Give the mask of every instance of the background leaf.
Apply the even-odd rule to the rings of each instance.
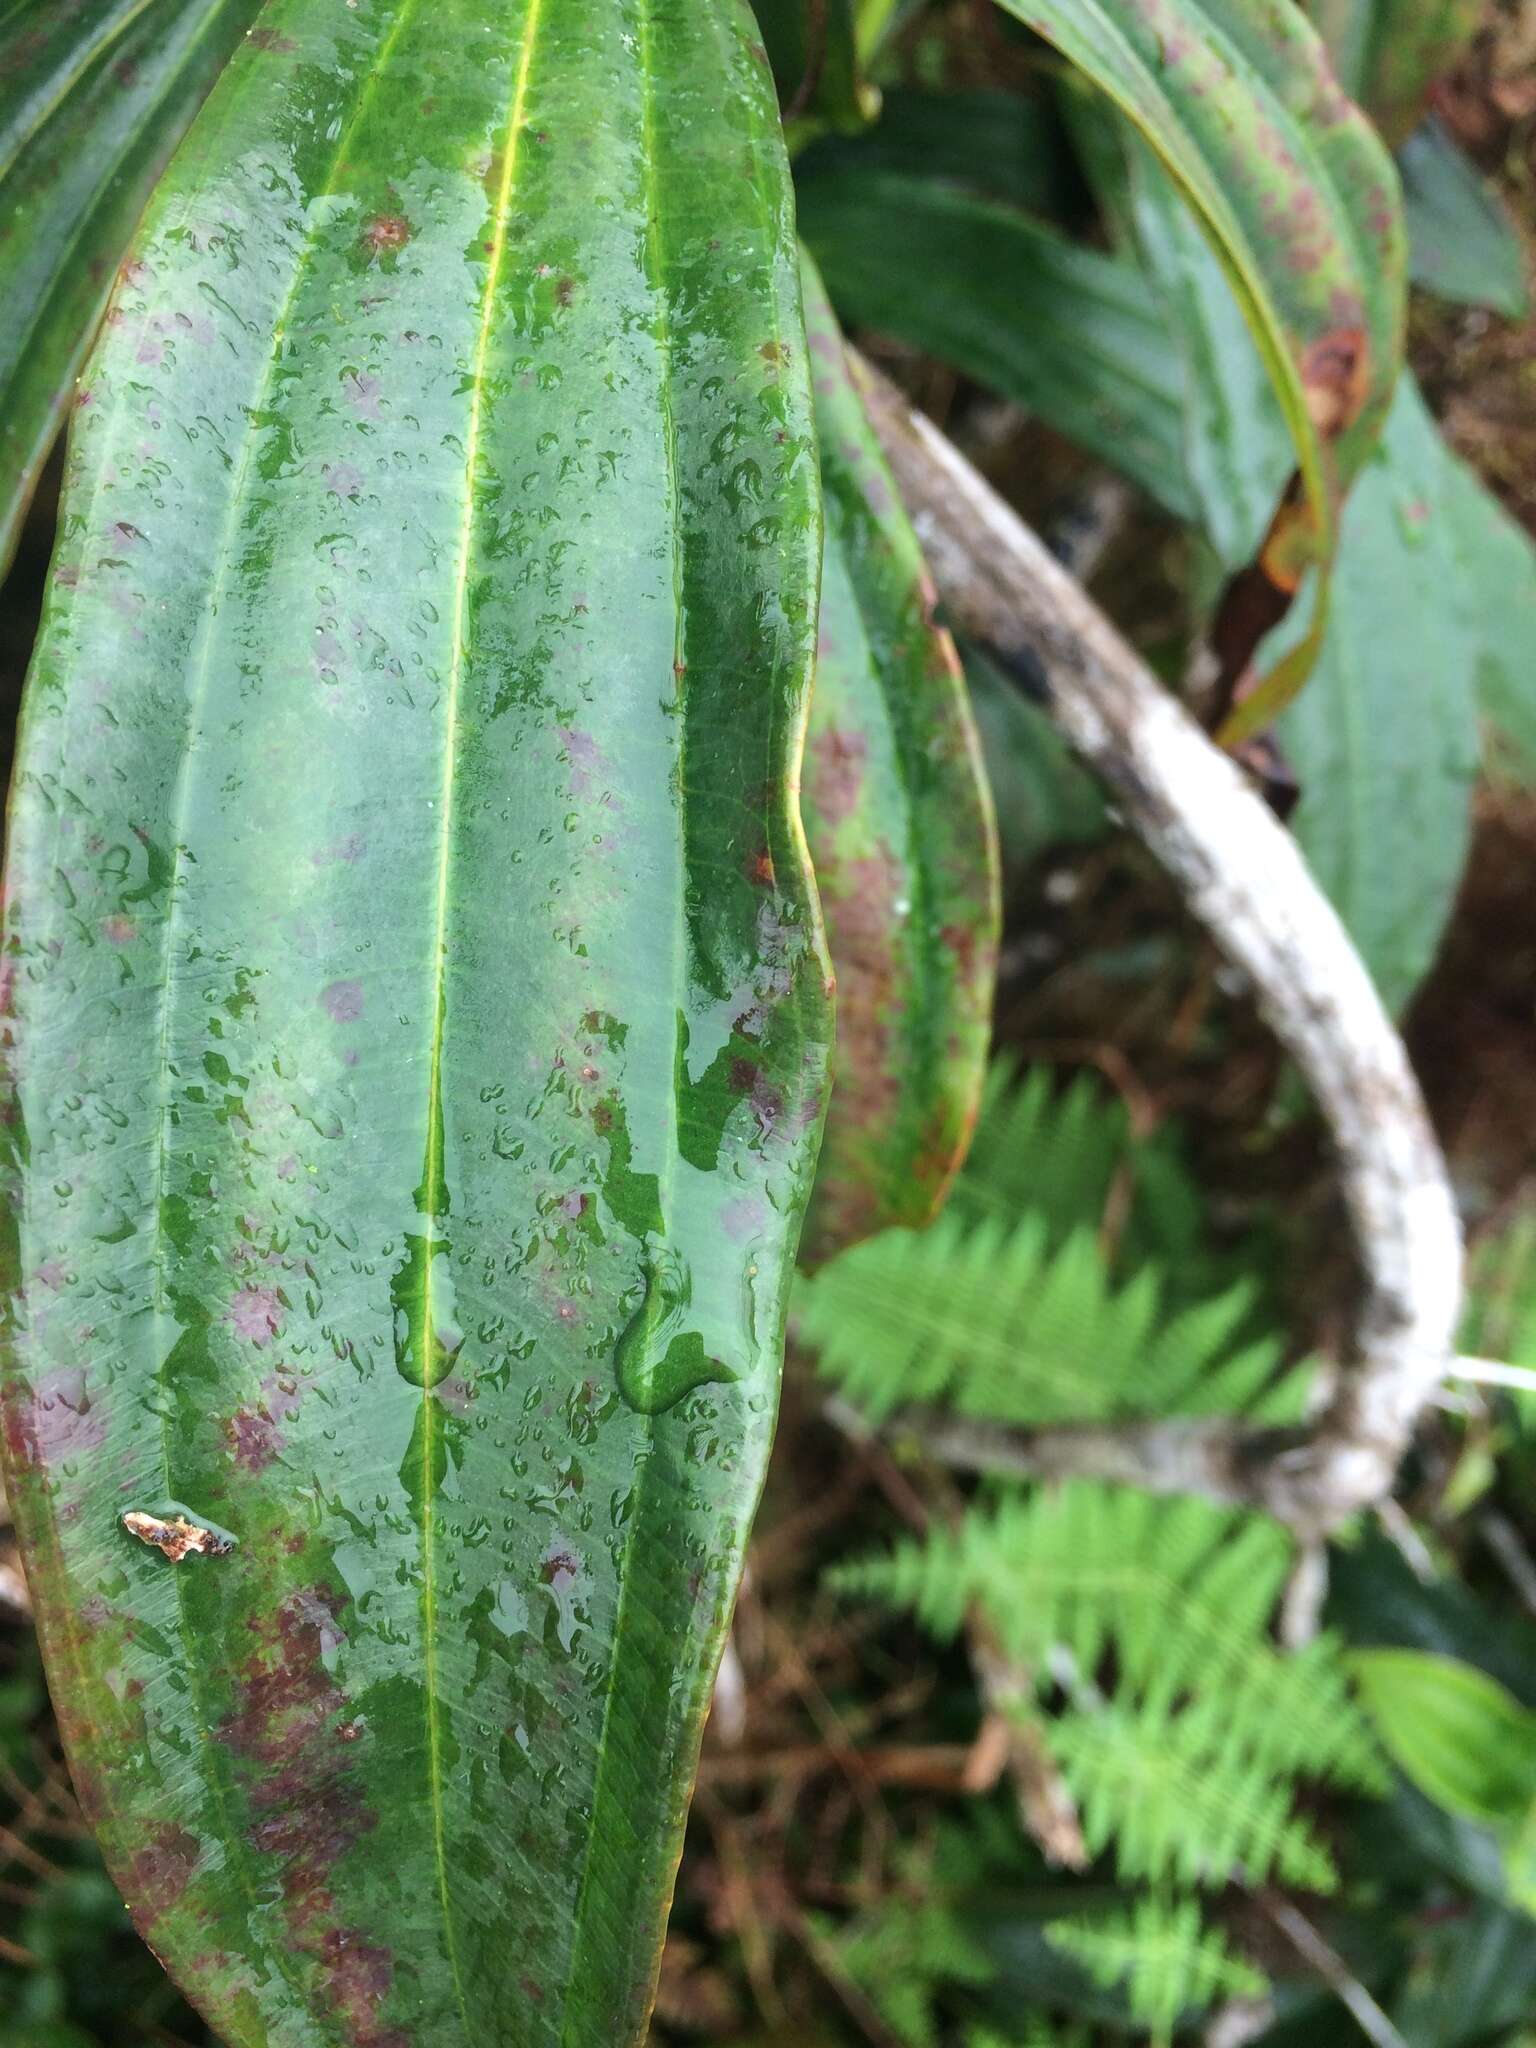
[[[1413,282],[1445,299],[1487,307],[1514,319],[1525,317],[1529,302],[1523,249],[1508,210],[1438,121],[1431,117],[1404,141],[1397,158],[1403,182]]]
[[[1458,565],[1462,603],[1474,624],[1479,705],[1524,781],[1536,783],[1536,546],[1528,533],[1501,506],[1466,464],[1447,456],[1440,501],[1449,522]]]
[[[941,358],[1022,406],[1131,477],[1179,517],[1193,516],[1194,504],[1183,472],[1180,372],[1166,344],[1166,327],[1142,277],[1132,267],[1070,241],[1012,208],[931,181],[890,172],[802,178],[797,187],[800,227],[843,319],[892,335]]]
[[[111,284],[150,190],[208,89],[258,10],[259,0],[53,0],[9,8],[0,27],[0,294],[7,316],[0,328],[0,574],[9,566],[22,518],[57,431]]]
[[[817,674],[802,787],[802,806],[837,983],[837,1035],[833,1091],[807,1236],[807,1254],[817,1260],[891,1224],[921,1225],[935,1214],[965,1154],[985,1077],[1000,920],[998,857],[990,803],[957,655],[947,633],[933,622],[934,593],[892,478],[848,370],[843,342],[819,278],[807,257],[803,278],[826,520]]]
[[[1313,684],[1280,720],[1279,735],[1302,788],[1292,827],[1316,875],[1344,920],[1390,1008],[1401,1009],[1431,964],[1464,868],[1477,752],[1476,703],[1478,628],[1468,597],[1447,490],[1451,461],[1413,384],[1404,381],[1378,458],[1362,477],[1346,513],[1331,616]]]
[[[1536,1717],[1486,1673],[1452,1658],[1402,1648],[1354,1651],[1349,1661],[1363,1702],[1390,1753],[1411,1781],[1442,1807],[1478,1820],[1511,1823],[1523,1820],[1536,1800]]]
[[[857,136],[831,135],[816,139],[796,160],[797,183],[886,172],[946,182],[1048,217],[1067,211],[1084,198],[1062,128],[1049,103],[985,88],[939,92],[899,87],[883,92],[878,120]]]
[[[1083,148],[1089,175],[1123,256],[1143,269],[1166,322],[1169,345],[1180,368],[1183,465],[1202,531],[1229,574],[1251,560],[1263,543],[1294,465],[1294,451],[1280,402],[1222,263],[1164,167],[1128,122],[1085,94],[1073,97],[1073,128]]]
[[[878,105],[878,94],[869,99],[859,80],[860,65],[853,0],[753,0],[753,8],[768,52],[785,117],[793,139],[827,129],[856,133]]]
[[[77,1786],[140,1925],[232,2048],[382,2048],[403,2038],[613,2048],[643,2035],[697,1743],[774,1421],[784,1300],[815,1143],[831,1017],[794,785],[812,666],[820,526],[787,168],[767,77],[744,9],[635,0],[402,0],[355,10],[276,0],[211,99],[165,182],[85,385],[51,600],[30,688],[13,811],[6,963],[12,1015],[6,1415],[10,1486]],[[231,1554],[173,1563],[126,1532],[123,1512],[179,1510],[238,1539]]]

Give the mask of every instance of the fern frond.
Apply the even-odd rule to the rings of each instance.
[[[1188,1898],[1173,1900],[1147,1896],[1122,1914],[1051,1923],[1046,1932],[1050,1943],[1076,1959],[1105,1989],[1124,1985],[1134,2013],[1161,2042],[1168,2039],[1182,2014],[1205,2008],[1220,1997],[1259,1996],[1266,1988],[1265,1979],[1250,1965],[1233,1955],[1220,1931],[1205,1925],[1197,1902]]]
[[[1279,1377],[1280,1348],[1271,1342],[1230,1345],[1252,1308],[1251,1292],[1242,1286],[1164,1321],[1159,1278],[1152,1267],[1117,1285],[1093,1233],[1081,1227],[1054,1244],[1049,1220],[1034,1213],[1011,1227],[994,1218],[970,1225],[951,1211],[922,1233],[888,1231],[852,1249],[798,1288],[799,1336],[819,1354],[820,1370],[875,1422],[904,1405],[947,1405],[959,1413],[1027,1427],[1173,1413],[1236,1413],[1274,1402],[1278,1387],[1289,1410],[1303,1399],[1299,1377]]]
[[[1009,1224],[1027,1213],[1043,1222],[1049,1242],[1059,1242],[1074,1230],[1098,1225],[1131,1136],[1125,1104],[1105,1090],[1092,1073],[1080,1072],[1062,1089],[1050,1067],[1032,1067],[1021,1078],[1018,1063],[1006,1055],[995,1061],[988,1077],[971,1151],[950,1204],[964,1220],[996,1219]]]
[[[944,1906],[907,1906],[895,1902],[847,1929],[837,1941],[838,1964],[907,2048],[933,2048],[940,2035],[935,2007],[946,1988],[985,1986],[993,1976],[991,1961],[969,1937],[952,1911]]]
[[[1100,1230],[1113,1194],[1126,1200],[1114,1261],[1117,1270],[1133,1270],[1146,1263],[1161,1268],[1168,1298],[1183,1302],[1227,1290],[1241,1266],[1251,1266],[1257,1242],[1247,1243],[1239,1259],[1212,1246],[1206,1201],[1177,1127],[1165,1126],[1146,1138],[1133,1134],[1125,1104],[1091,1072],[1081,1071],[1062,1086],[1059,1070],[1035,1066],[1022,1073],[1018,1062],[1007,1054],[995,1061],[987,1084],[972,1152],[950,1203],[956,1214],[973,1223],[988,1217],[1012,1223],[1027,1215],[1041,1218],[1054,1245],[1078,1229]]]
[[[1122,1695],[1166,1709],[1186,1695],[1221,1700],[1231,1750],[1279,1770],[1294,1761],[1313,1775],[1367,1788],[1381,1783],[1381,1766],[1329,1642],[1319,1642],[1298,1655],[1281,1656],[1266,1635],[1291,1562],[1290,1541],[1275,1524],[1193,1499],[1162,1499],[1079,1480],[1050,1491],[1011,1494],[968,1512],[958,1527],[900,1544],[889,1556],[846,1564],[831,1575],[836,1588],[908,1610],[941,1639],[956,1635],[973,1603],[981,1606],[1013,1661],[1043,1674],[1051,1650],[1062,1645],[1087,1675],[1114,1653]]]
[[[1312,1832],[1292,1811],[1293,1785],[1258,1769],[1223,1742],[1209,1718],[1109,1706],[1089,1712],[1072,1712],[1046,1724],[1047,1741],[1078,1804],[1086,1842],[1097,1856],[1113,1843],[1121,1879],[1174,1880],[1185,1887],[1222,1886],[1235,1877],[1254,1885],[1273,1878],[1324,1893],[1338,1882],[1331,1859]]]

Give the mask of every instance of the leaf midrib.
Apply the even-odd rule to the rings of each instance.
[[[438,799],[439,829],[431,1010],[434,1021],[428,1068],[428,1121],[424,1186],[426,1206],[421,1292],[422,1596],[427,1751],[436,1877],[451,1975],[467,2038],[473,2038],[457,1947],[444,1815],[441,1718],[438,1698],[433,1427],[435,1401],[431,1365],[435,1341],[433,1282],[438,1251],[437,1190],[443,1185],[445,1138],[442,1099],[447,933],[451,892],[453,832],[460,711],[467,636],[469,583],[475,553],[476,485],[484,432],[486,382],[495,318],[497,292],[505,259],[534,58],[545,0],[528,0],[505,142],[471,376],[470,418],[466,438],[464,493],[451,607],[452,639],[446,697],[442,780]]]
[[[674,683],[681,698],[686,680],[677,670],[683,661],[685,592],[679,526],[681,503],[678,491],[679,466],[673,386],[674,364],[664,256],[660,236],[660,199],[654,137],[655,100],[651,0],[640,0],[637,13],[642,105],[641,145],[646,202],[645,273],[655,302],[654,331],[661,371],[660,411],[667,482],[668,540],[672,578]],[[572,1991],[583,1954],[582,1936],[590,1906],[600,1804],[629,1607],[634,1547],[642,1518],[637,1512],[629,1517],[622,1555],[618,1561],[619,1585],[612,1644],[594,1764],[591,1814],[577,1894],[570,1968],[562,2000],[561,2043],[572,2048],[569,2017]],[[647,1411],[639,1417],[637,1492],[646,1488],[656,1433],[656,1418]],[[686,712],[678,721],[678,822],[681,838],[680,859],[686,873],[686,782],[681,758],[686,746]],[[676,906],[674,988],[681,979],[686,939],[681,892]],[[669,1192],[675,1180],[676,1146],[669,1146],[661,1175]],[[670,1228],[669,1204],[661,1207],[661,1230]]]

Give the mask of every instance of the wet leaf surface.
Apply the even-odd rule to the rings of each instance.
[[[352,9],[276,0],[233,62],[160,189],[81,393],[52,592],[28,695],[13,816],[7,936],[11,1299],[4,1392],[9,1482],[76,1781],[137,1924],[233,2048],[610,2048],[643,2036],[699,1733],[775,1418],[784,1299],[821,1118],[831,1008],[794,787],[812,666],[821,523],[787,174],[768,76],[744,10],[632,0],[370,0]],[[229,1534],[234,1548],[175,1561],[124,1526],[128,1513]]]

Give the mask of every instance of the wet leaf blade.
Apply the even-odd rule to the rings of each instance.
[[[787,170],[771,89],[744,9],[640,0],[404,0],[347,10],[271,0],[162,182],[78,415],[54,587],[28,692],[9,852],[10,1301],[4,1385],[8,1472],[80,1794],[141,1928],[231,2048],[391,2048],[407,2041],[608,2047],[643,2037],[699,1734],[773,1427],[787,1285],[815,1152],[831,1026],[826,964],[794,790],[813,662],[821,519]],[[229,1532],[174,1564],[154,1530]]]
[[[807,1255],[817,1262],[893,1224],[918,1227],[934,1217],[965,1155],[985,1078],[1000,921],[998,854],[990,800],[958,658],[948,634],[933,621],[934,595],[920,552],[849,370],[841,334],[812,261],[804,257],[802,271],[826,518],[819,648],[801,801],[838,989],[834,1084],[807,1236]]]
[[[259,0],[62,0],[60,5],[14,9],[0,27],[0,221],[0,296],[8,312],[0,333],[0,573],[8,567],[23,517],[63,416],[114,276],[152,186],[203,98],[259,8]]]

